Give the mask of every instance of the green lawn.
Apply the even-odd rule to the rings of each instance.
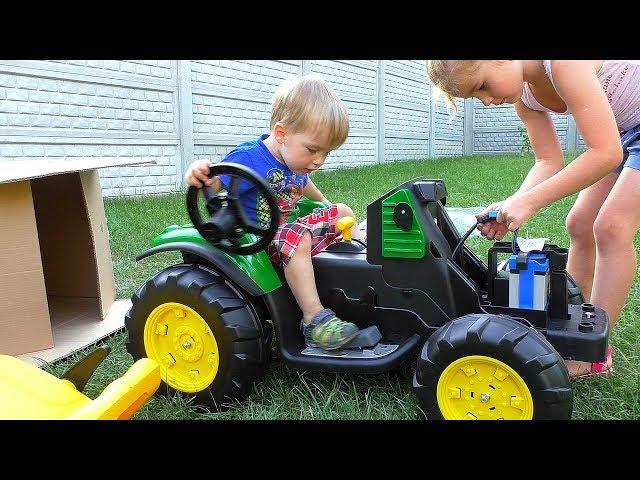
[[[374,376],[326,374],[294,371],[282,363],[279,352],[275,351],[273,363],[265,380],[249,398],[223,413],[203,413],[183,398],[154,397],[133,418],[141,419],[421,419],[416,398],[410,388],[414,361],[393,372]],[[444,179],[449,193],[447,206],[479,206],[505,198],[517,188],[532,164],[533,158],[507,155],[443,158],[419,161],[399,162],[313,174],[314,181],[330,200],[349,204],[360,220],[364,219],[367,204],[398,184],[418,176]],[[178,253],[165,253],[136,263],[134,257],[147,247],[149,239],[168,225],[188,223],[184,194],[134,199],[105,200],[118,297],[128,298],[140,284],[163,268],[181,260]],[[613,336],[615,372],[610,379],[593,378],[574,382],[574,419],[635,419],[640,417],[640,326],[636,320],[640,309],[640,295],[637,276],[632,291]],[[564,220],[576,196],[559,202],[541,212],[521,229],[521,236],[549,237],[553,243],[568,246],[568,236],[564,227]],[[96,372],[87,386],[86,392],[92,399],[111,381],[122,374],[134,362],[124,347],[125,333],[116,333],[108,341],[114,350]],[[480,238],[471,238],[468,243],[484,260],[491,242]],[[60,374],[86,351],[52,366],[52,371]],[[640,235],[636,240],[636,252],[640,249]]]

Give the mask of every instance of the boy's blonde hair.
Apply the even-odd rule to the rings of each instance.
[[[294,133],[299,132],[310,132],[314,133],[322,129],[328,129],[329,149],[335,149],[344,143],[349,133],[349,119],[345,105],[325,81],[318,77],[311,75],[307,75],[289,79],[282,83],[275,93],[273,98],[270,125],[271,131],[279,121]]]
[[[469,77],[477,68],[479,60],[427,60],[426,65],[427,73],[432,83],[443,95],[448,106],[451,116],[455,117],[457,109],[455,98],[462,96],[460,89],[464,79]]]

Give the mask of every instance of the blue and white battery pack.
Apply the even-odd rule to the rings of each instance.
[[[513,308],[542,310],[546,310],[549,296],[550,283],[549,260],[544,253],[531,253],[526,255],[526,259],[521,256],[519,263],[517,254],[511,255],[508,262],[509,272],[509,307]]]

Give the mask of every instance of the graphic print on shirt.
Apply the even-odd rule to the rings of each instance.
[[[282,214],[280,223],[286,223],[288,217],[290,213],[295,207],[302,195],[304,186],[304,175],[292,175],[286,176],[282,170],[277,168],[272,168],[265,174],[265,179],[276,195],[278,205]],[[257,218],[260,225],[264,227],[269,224],[270,212],[268,205],[262,194],[258,194],[257,199]]]

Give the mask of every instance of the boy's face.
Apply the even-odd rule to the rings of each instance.
[[[523,77],[521,65],[519,61],[485,61],[480,63],[476,71],[466,77],[463,83],[462,90],[464,93],[463,98],[475,97],[482,101],[485,106],[494,105],[500,105],[504,103],[514,104],[521,98],[523,91]]]
[[[292,133],[285,128],[277,125],[275,129],[275,136],[279,146],[279,152],[288,167],[293,171],[300,174],[307,174],[322,167],[325,161],[327,156],[331,151],[328,145],[328,131],[321,131],[312,133],[308,132],[300,132]]]

